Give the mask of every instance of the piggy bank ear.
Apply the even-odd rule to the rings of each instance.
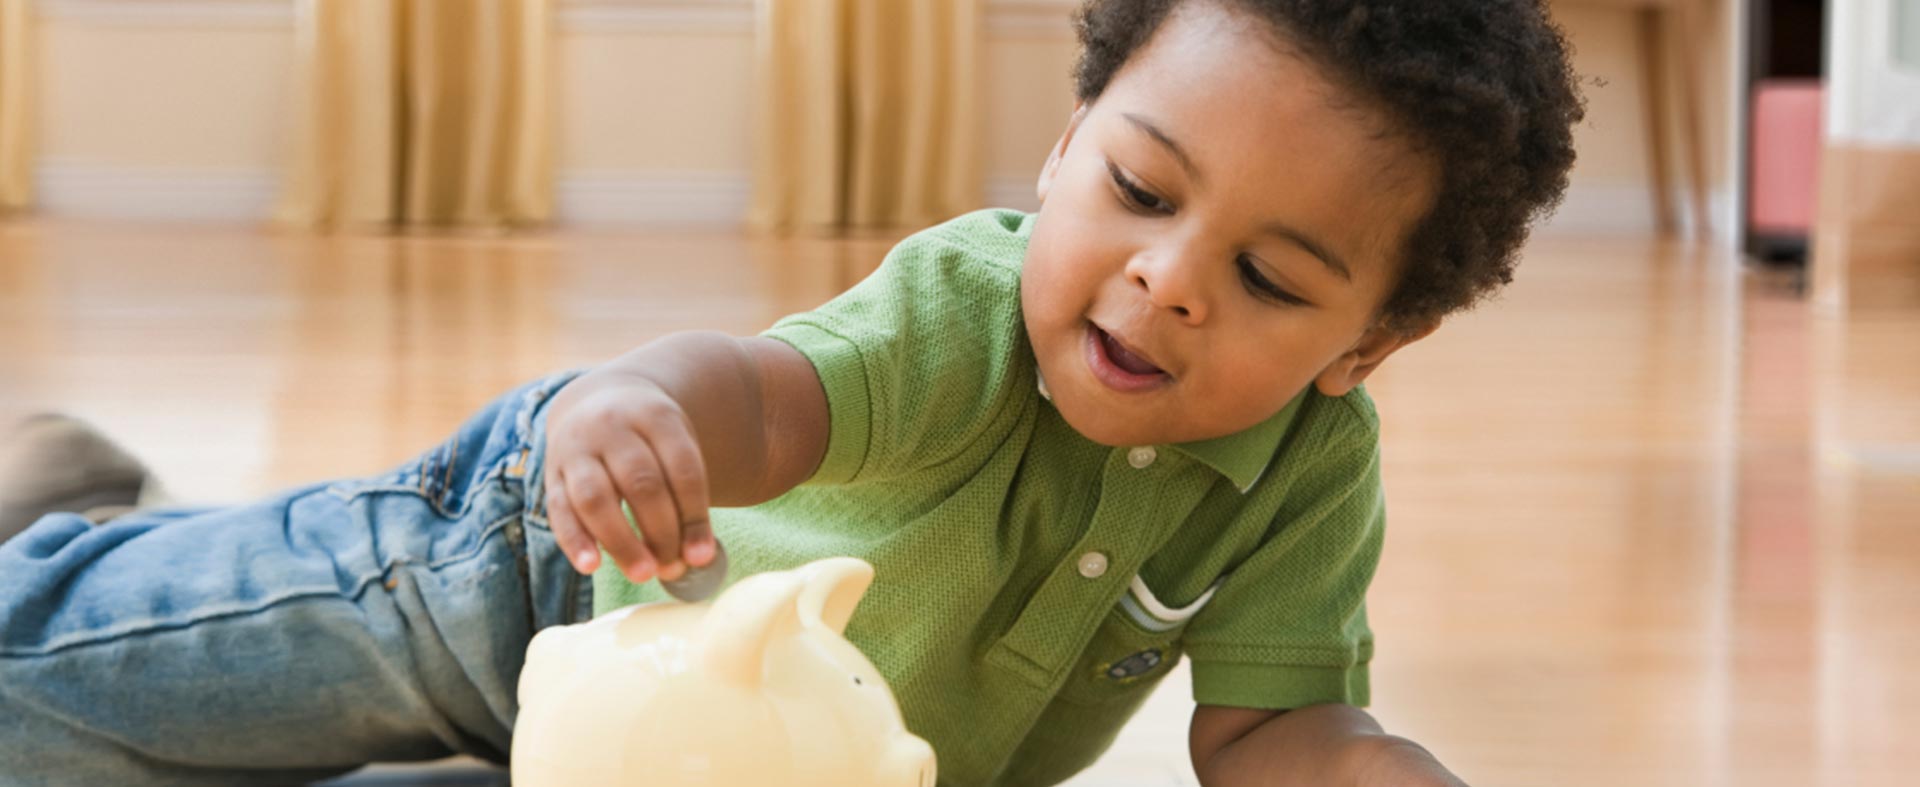
[[[857,558],[841,557],[815,561],[797,570],[806,582],[797,602],[800,622],[804,627],[823,626],[838,634],[843,633],[854,610],[871,583],[875,572],[871,565]]]
[[[725,591],[715,600],[702,621],[698,647],[700,662],[716,677],[750,688],[758,686],[762,680],[765,655],[770,641],[796,628],[795,602],[805,587],[801,577],[792,572],[770,572],[746,578]]]

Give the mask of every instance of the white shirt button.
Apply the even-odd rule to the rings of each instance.
[[[1106,573],[1108,566],[1108,558],[1103,553],[1095,551],[1084,554],[1078,559],[1078,571],[1084,578],[1095,579],[1100,577]]]
[[[1153,464],[1157,457],[1157,451],[1148,445],[1129,449],[1127,456],[1129,464],[1136,469],[1144,469]]]

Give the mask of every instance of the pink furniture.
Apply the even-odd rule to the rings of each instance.
[[[1755,233],[1791,238],[1805,238],[1814,223],[1822,139],[1822,84],[1816,79],[1770,79],[1756,83],[1752,99],[1751,156],[1751,195],[1749,201],[1749,225]]]

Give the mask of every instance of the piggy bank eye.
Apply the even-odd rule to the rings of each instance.
[[[864,685],[863,681],[859,676],[855,675],[853,678],[855,685]]]

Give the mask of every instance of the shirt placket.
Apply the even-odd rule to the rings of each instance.
[[[1198,502],[1204,485],[1175,483],[1177,474],[1195,469],[1172,452],[1149,446],[1113,449],[1103,467],[1100,499],[1084,532],[1027,603],[1017,621],[987,654],[988,661],[1018,674],[1036,688],[1051,689],[1076,660],[1106,614],[1118,601],[1143,563],[1167,540]]]

